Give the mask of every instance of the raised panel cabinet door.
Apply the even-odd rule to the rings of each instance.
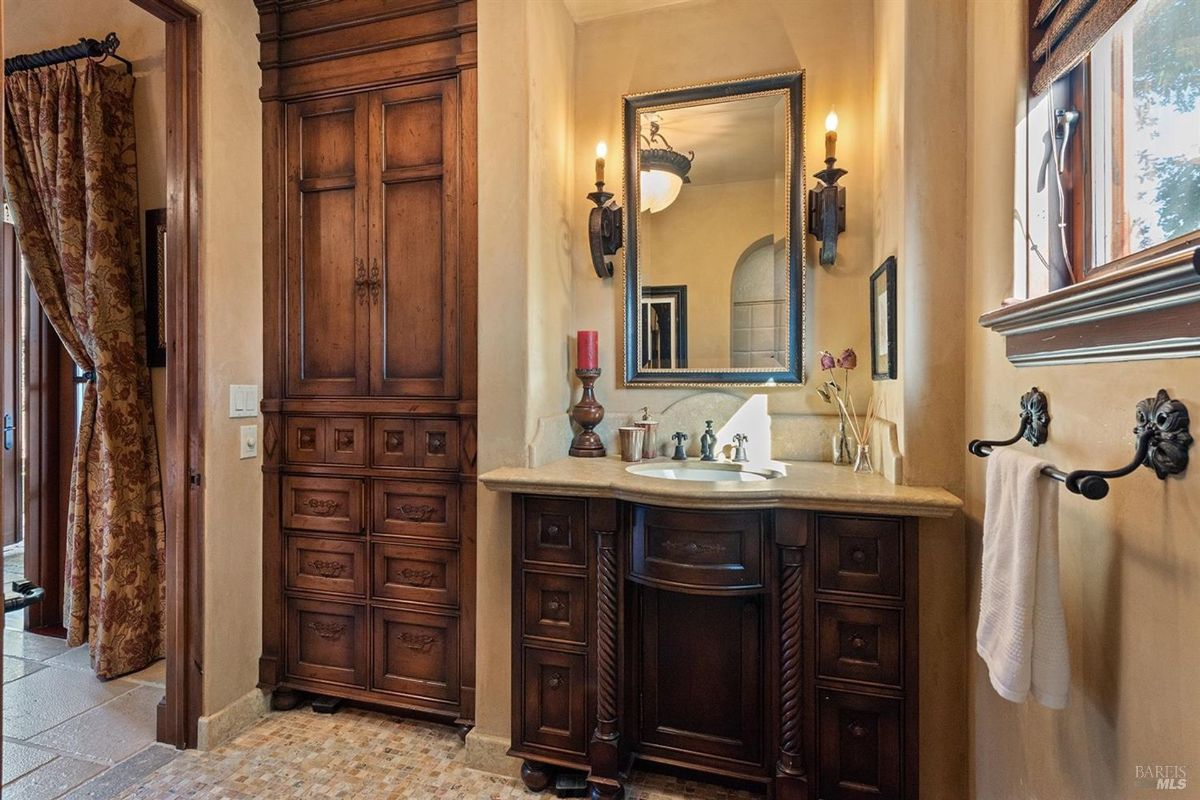
[[[286,114],[287,182],[285,206],[286,220],[286,386],[289,396],[363,396],[369,388],[369,295],[367,255],[367,97],[366,93],[288,104]]]
[[[372,92],[370,96],[369,176],[370,240],[369,280],[372,339],[370,386],[372,396],[456,397],[460,387],[459,342],[459,282],[457,213],[458,185],[459,115],[457,81],[442,80]]]
[[[372,688],[445,703],[456,703],[460,692],[458,624],[457,616],[375,607],[373,611],[373,665]]]
[[[902,700],[827,689],[818,689],[818,739],[820,796],[823,800],[903,800]]]
[[[365,627],[365,607],[358,605],[303,598],[288,598],[287,603],[287,673],[295,677],[362,687],[366,686],[367,634]]]

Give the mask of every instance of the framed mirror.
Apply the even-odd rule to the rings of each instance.
[[[802,71],[628,96],[623,98],[627,243],[625,261],[625,377],[627,385],[766,384],[804,381],[804,247],[803,136],[804,80]]]

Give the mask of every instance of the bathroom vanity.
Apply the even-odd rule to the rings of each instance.
[[[823,462],[776,465],[786,474],[766,481],[676,480],[629,471],[621,460],[567,459],[536,468],[504,468],[480,478],[492,490],[513,492],[513,718],[511,754],[524,760],[522,775],[531,791],[549,787],[557,770],[586,770],[593,798],[620,798],[631,762],[638,759],[758,784],[777,798],[915,798],[917,794],[917,561],[920,517],[950,516],[961,502],[945,490],[895,486],[879,475],[859,475]]]

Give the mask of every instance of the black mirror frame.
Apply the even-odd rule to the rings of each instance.
[[[804,146],[805,94],[804,70],[746,78],[661,91],[623,96],[623,137],[625,148],[624,196],[626,213],[624,341],[625,385],[633,387],[732,385],[753,386],[803,383],[805,379],[805,333],[806,207]],[[779,90],[786,90],[791,124],[788,146],[788,253],[790,305],[789,311],[788,364],[780,370],[732,369],[728,370],[646,369],[640,367],[638,336],[640,314],[638,249],[639,169],[639,142],[638,114],[645,109],[678,104],[691,104]]]

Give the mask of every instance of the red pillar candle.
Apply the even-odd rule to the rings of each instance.
[[[598,369],[598,332],[593,330],[582,330],[577,332],[577,369]]]

